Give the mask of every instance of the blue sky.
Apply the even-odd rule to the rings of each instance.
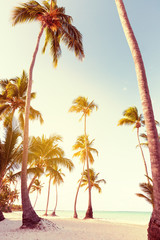
[[[66,7],[66,14],[73,16],[73,23],[83,35],[83,40],[85,55],[85,59],[81,62],[75,57],[73,52],[69,52],[63,44],[62,47],[62,56],[56,69],[52,68],[52,60],[48,50],[45,55],[40,54],[44,41],[44,35],[41,41],[40,48],[36,61],[33,76],[33,91],[37,91],[37,97],[31,104],[42,113],[45,123],[41,126],[38,122],[30,123],[30,135],[40,136],[44,134],[47,136],[54,133],[59,134],[63,137],[62,147],[65,149],[66,157],[72,158],[73,153],[72,146],[75,143],[77,136],[83,134],[83,122],[79,122],[80,115],[68,112],[73,100],[79,96],[85,96],[90,101],[94,100],[99,107],[98,111],[93,112],[87,121],[87,131],[91,139],[95,139],[95,147],[99,152],[99,156],[95,158],[95,162],[93,166],[97,172],[100,172],[100,177],[106,179],[107,184],[102,187],[102,194],[93,191],[93,208],[96,210],[124,210],[151,211],[150,206],[143,200],[135,196],[135,192],[139,192],[139,183],[145,181],[144,172],[144,168],[139,149],[136,148],[137,142],[136,135],[136,131],[132,131],[132,127],[117,127],[117,122],[122,116],[122,112],[127,108],[131,106],[137,106],[140,114],[142,111],[133,61],[121,26],[116,8],[115,2],[110,0],[92,1],[59,0],[57,5]],[[125,0],[126,9],[141,50],[146,70],[156,120],[160,121],[159,97],[160,55],[160,49],[159,45],[160,39],[159,27],[160,17],[159,13],[160,5],[159,0],[153,1],[144,0],[128,1]],[[12,27],[10,17],[13,6],[16,6],[23,1],[17,0],[12,1],[6,0],[0,10],[1,33],[0,44],[0,78],[10,78],[21,75],[23,69],[28,71],[32,57],[40,27],[39,23],[33,23],[23,24]],[[75,170],[70,174],[66,171],[65,183],[59,189],[59,198],[58,209],[65,209],[72,210],[76,189],[76,184],[82,170],[81,166],[78,159],[73,159],[75,166]],[[87,209],[88,195],[81,189],[77,205],[78,209]],[[47,181],[46,187],[43,191],[43,196],[37,203],[37,208],[45,208],[46,201],[45,197],[47,189]],[[54,205],[54,189],[52,189],[51,198],[49,208]],[[150,165],[148,151],[146,148],[144,152],[150,169]],[[34,197],[33,193],[31,198],[34,202]]]

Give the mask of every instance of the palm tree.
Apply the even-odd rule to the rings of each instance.
[[[118,126],[127,125],[134,125],[133,129],[137,128],[137,136],[138,142],[141,152],[145,168],[145,173],[147,177],[148,175],[147,181],[148,179],[148,184],[149,182],[149,178],[147,166],[144,155],[141,145],[139,137],[139,128],[142,126],[144,126],[144,122],[142,114],[140,114],[139,116],[138,111],[136,107],[130,107],[124,111],[123,114],[124,117],[119,120],[118,122]]]
[[[24,116],[26,96],[28,81],[28,77],[25,71],[24,70],[21,76],[22,77],[16,77],[16,78],[0,80],[0,86],[2,90],[1,94],[0,95],[0,120],[3,120],[4,126],[8,126],[8,124],[12,123],[13,117],[16,111],[18,113],[18,117],[21,129],[25,128],[24,127]],[[39,119],[41,123],[43,123],[43,119],[40,112],[36,110],[32,107],[30,105],[30,109],[29,118],[32,120],[37,119],[35,118]],[[36,97],[36,93],[32,91],[31,95],[31,99],[33,99]]]
[[[58,200],[58,185],[59,185],[64,182],[63,177],[64,176],[66,175],[63,173],[62,174],[62,170],[58,168],[58,167],[57,163],[54,167],[55,172],[51,172],[53,173],[53,185],[55,185],[56,191],[56,200],[54,209],[52,213],[51,212],[51,216],[56,216],[56,211]]]
[[[88,115],[89,117],[91,113],[95,108],[97,111],[98,107],[94,102],[95,101],[89,102],[88,103],[88,98],[87,98],[80,96],[74,100],[73,101],[73,105],[70,107],[69,112],[83,113],[80,119],[81,120],[84,116],[84,130],[85,142],[86,156],[86,160],[88,172],[88,177],[89,193],[88,208],[86,212],[85,218],[93,218],[92,206],[91,197],[91,187],[89,175],[89,163],[88,159],[87,142],[86,124],[86,119]]]
[[[127,41],[134,61],[135,67],[138,83],[141,100],[146,129],[147,134],[148,138],[148,142],[150,155],[151,167],[153,183],[153,188],[154,206],[153,210],[148,229],[148,240],[159,240],[160,232],[160,223],[159,225],[160,219],[160,149],[158,135],[155,122],[153,110],[146,75],[143,61],[139,47],[133,31],[128,18],[126,10],[124,5],[123,0],[115,0],[115,1],[120,19]]]
[[[72,171],[74,167],[74,166],[71,160],[63,157],[63,155],[55,154],[55,158],[52,158],[50,161],[49,159],[46,167],[46,171],[49,173],[45,176],[49,176],[48,193],[47,199],[46,210],[44,215],[47,216],[48,214],[47,215],[48,207],[49,203],[50,191],[51,180],[53,179],[53,185],[57,179],[57,182],[59,177],[59,183],[62,182],[62,178],[59,172],[58,171],[58,163],[59,159],[61,162],[60,164],[65,167],[70,171]],[[56,205],[55,208],[56,210]],[[60,179],[61,177],[61,181]]]
[[[105,179],[98,179],[99,173],[95,173],[94,169],[92,168],[90,169],[89,170],[91,185],[91,189],[93,188],[97,190],[98,190],[99,193],[103,192],[102,191],[101,187],[98,185],[101,183],[107,184],[106,183]],[[83,174],[82,172],[82,176],[83,175],[81,187],[86,186],[87,186],[85,190],[89,189],[88,188],[88,173],[86,169]]]
[[[73,146],[72,148],[74,151],[78,151],[73,154],[73,157],[78,157],[83,165],[83,169],[82,173],[85,172],[84,171],[86,160],[86,151],[85,140],[85,136],[83,135],[77,138],[76,142]],[[92,153],[92,152],[97,154],[98,156],[98,151],[92,146],[94,141],[94,139],[91,141],[90,142],[87,135],[87,150],[90,163],[93,164],[94,160]],[[74,207],[74,218],[78,218],[77,212],[76,209],[77,200],[79,191],[81,185],[82,177],[83,179],[83,174],[82,174],[81,179],[78,186],[75,198]]]
[[[37,177],[39,177],[38,178],[44,174],[46,166],[46,161],[54,156],[55,152],[55,146],[56,148],[56,152],[61,153],[61,149],[57,148],[57,143],[60,141],[62,141],[62,137],[58,135],[51,135],[51,136],[47,138],[43,135],[41,136],[43,137],[31,137],[29,143],[28,165],[27,172],[28,174],[33,176],[31,181],[28,187],[28,193],[30,190],[32,185]]]
[[[21,137],[21,134],[18,128],[17,127],[13,128],[9,125],[6,129],[5,127],[5,132],[3,140],[1,138],[0,141],[0,194],[3,182],[4,177],[11,168],[13,169],[18,166],[16,165],[19,163],[17,163],[21,158],[22,154],[21,148],[21,144],[19,144],[19,137]],[[2,213],[0,213],[0,215],[3,219]]]
[[[103,192],[102,191],[101,187],[98,185],[101,183],[107,184],[106,183],[105,179],[98,179],[99,173],[95,173],[94,169],[92,168],[90,168],[89,171],[90,180],[91,184],[91,191],[93,187],[94,189],[98,190],[99,193]],[[87,190],[89,188],[88,183],[88,171],[87,169],[81,173],[82,177],[83,178],[79,179],[80,184],[81,183],[80,187],[82,187],[87,186],[85,190]]]
[[[33,193],[35,190],[37,194],[36,195],[36,196],[35,202],[33,207],[34,209],[37,202],[38,198],[38,194],[41,194],[41,190],[42,190],[44,184],[41,183],[39,179],[35,179],[34,183],[32,184],[31,191],[29,192]]]
[[[29,115],[30,103],[32,84],[32,78],[33,70],[39,46],[40,40],[44,30],[46,31],[46,36],[45,43],[43,48],[43,52],[45,52],[46,47],[49,42],[51,45],[51,52],[53,59],[53,63],[55,67],[61,54],[60,41],[61,40],[65,43],[69,50],[73,50],[78,58],[82,59],[84,56],[82,41],[82,36],[78,30],[71,24],[72,18],[65,14],[65,8],[61,7],[61,8],[58,7],[55,0],[51,0],[51,4],[47,1],[43,1],[43,5],[41,5],[36,1],[31,1],[26,3],[22,3],[19,7],[15,7],[12,14],[12,19],[13,25],[20,23],[34,21],[38,21],[41,25],[41,29],[37,41],[35,50],[33,56],[29,71],[29,77],[27,95],[25,110],[24,136],[24,140],[22,168],[22,177],[21,184],[23,216],[23,226],[32,227],[38,223],[40,219],[35,212],[32,207],[30,201],[27,189],[27,170],[28,148],[29,122]]]

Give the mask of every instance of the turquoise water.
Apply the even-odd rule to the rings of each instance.
[[[121,223],[136,224],[144,225],[148,224],[150,219],[151,213],[149,212],[138,212],[120,211],[94,211],[94,218],[99,219],[105,221]],[[59,217],[68,218],[72,218],[73,216],[73,211],[62,211],[58,210],[56,213]],[[78,217],[80,218],[84,218],[85,214],[85,211],[78,211]],[[41,215],[45,212],[43,211],[37,211],[38,214]],[[50,212],[52,211],[48,211],[48,214],[52,213]]]

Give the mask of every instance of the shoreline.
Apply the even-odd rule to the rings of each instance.
[[[14,212],[11,213],[4,213],[6,219],[0,223],[0,239],[7,240],[45,240],[43,239],[52,240],[54,239],[59,240],[147,240],[147,225],[140,225],[121,223],[115,223],[107,221],[103,221],[99,219],[78,219],[57,217],[46,216],[48,217],[40,216],[56,224],[57,229],[50,229],[46,231],[31,229],[20,230],[19,228],[22,224],[21,215]]]

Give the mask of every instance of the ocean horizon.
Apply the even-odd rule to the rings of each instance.
[[[130,224],[147,225],[149,222],[151,216],[151,212],[130,211],[129,211],[95,211],[93,212],[93,216],[96,220],[97,219],[104,221],[121,223]],[[57,210],[56,213],[58,217],[67,218],[73,218],[73,211],[65,210]],[[83,219],[85,216],[86,211],[79,211],[81,210],[77,211],[78,217],[78,218]],[[46,210],[36,210],[37,214],[41,215],[42,216],[45,211]],[[49,216],[52,212],[50,209],[48,212],[48,214]]]

